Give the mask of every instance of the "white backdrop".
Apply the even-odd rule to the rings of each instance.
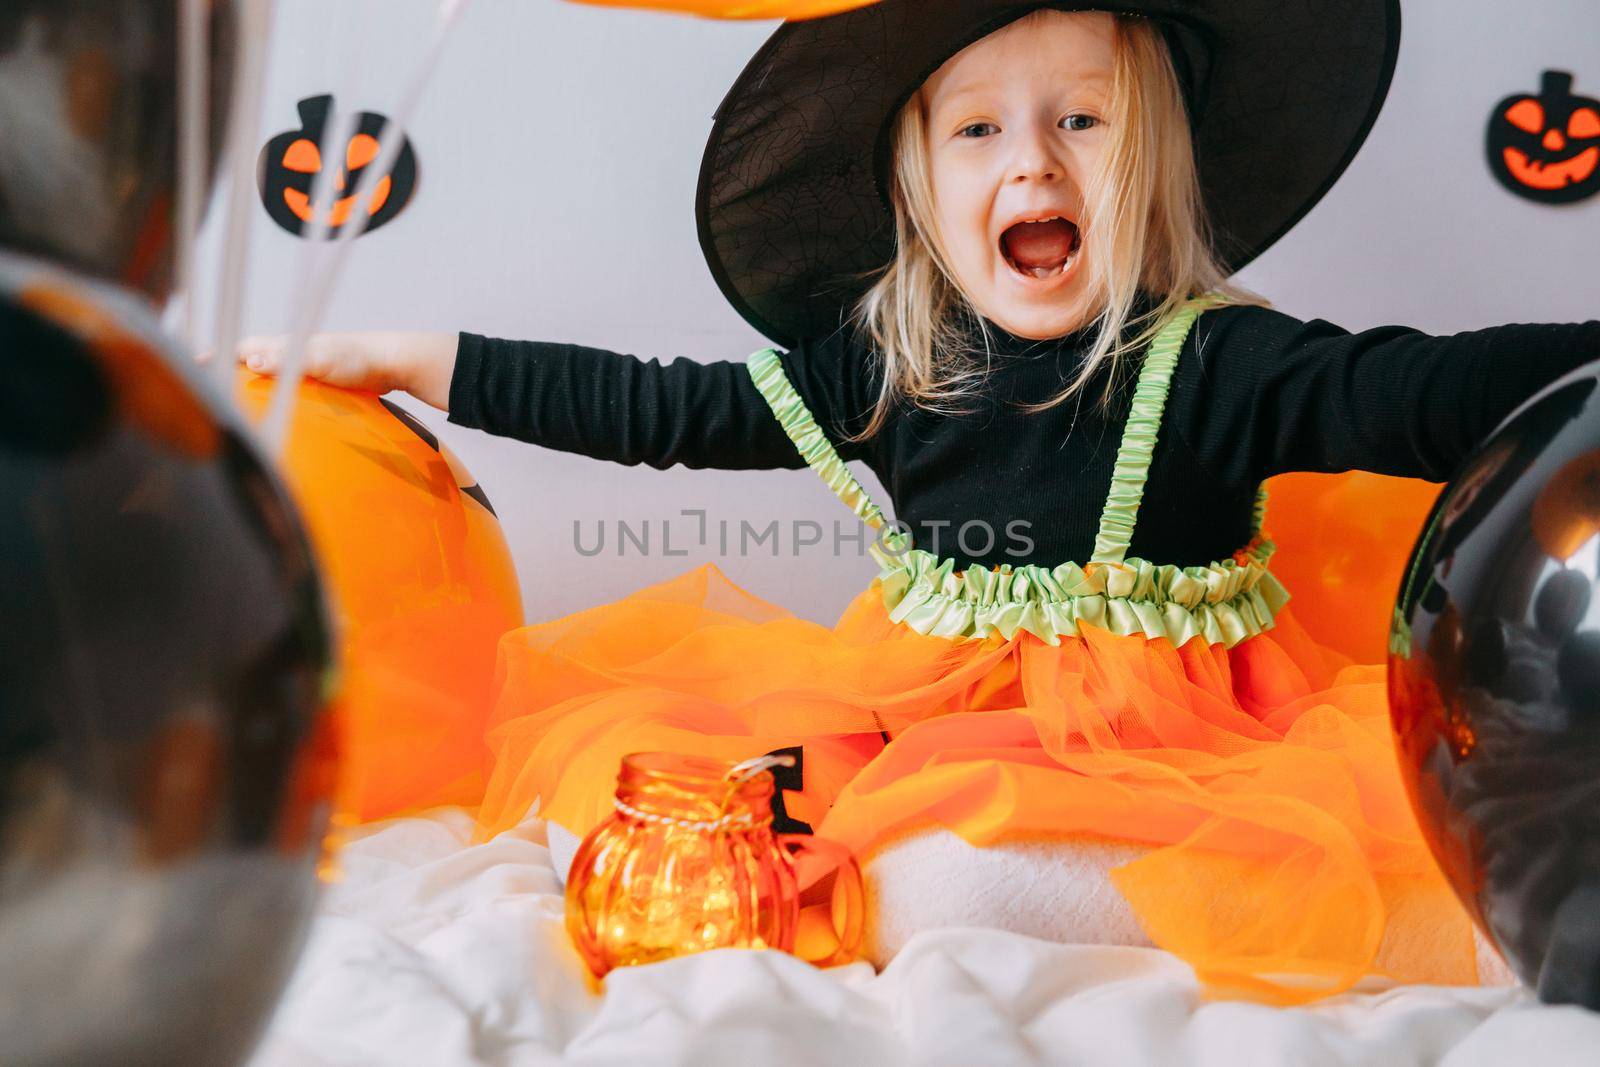
[[[421,166],[417,194],[401,217],[358,241],[326,326],[331,329],[459,330],[590,344],[644,356],[738,359],[764,343],[720,297],[697,249],[692,202],[700,154],[715,105],[773,23],[722,23],[538,0],[474,0],[409,130]],[[1575,72],[1574,92],[1600,97],[1600,4],[1593,0],[1403,0],[1405,27],[1394,89],[1368,143],[1332,193],[1287,237],[1240,276],[1291,315],[1326,318],[1353,330],[1393,322],[1442,333],[1513,321],[1568,321],[1600,317],[1600,197],[1558,208],[1521,201],[1495,184],[1483,161],[1483,131],[1492,105],[1513,91],[1535,92],[1547,66]],[[793,554],[789,528],[809,518],[829,529],[848,514],[810,472],[659,471],[600,463],[448,426],[441,414],[407,401],[467,463],[493,498],[518,562],[529,621],[563,615],[711,560],[748,589],[811,618],[829,622],[875,571],[870,559],[827,543]],[[342,106],[389,113],[432,24],[433,0],[279,0],[261,139],[297,126],[296,100],[331,91]],[[302,244],[256,212],[245,326],[252,334],[284,331]],[[783,558],[694,546],[684,508],[704,508],[710,521],[781,523]],[[614,522],[652,525],[651,553],[617,556]],[[600,521],[607,522],[608,552],[587,558],[574,547],[574,522],[591,546]],[[214,214],[205,232],[206,259],[215,266],[218,225]],[[661,553],[661,525],[669,520],[681,556]],[[888,495],[861,469],[868,486],[885,505]]]

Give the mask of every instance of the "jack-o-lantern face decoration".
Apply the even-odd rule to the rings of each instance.
[[[371,232],[396,217],[409,201],[415,189],[417,169],[415,155],[408,140],[404,143],[390,171],[377,182],[365,204],[358,208],[355,195],[366,168],[374,163],[381,152],[380,136],[404,136],[395,130],[385,134],[386,118],[373,112],[359,112],[353,131],[336,161],[323,159],[323,142],[327,126],[334,119],[333,96],[324,95],[299,101],[301,128],[275,135],[263,149],[258,162],[258,180],[262,201],[270,217],[288,232],[300,236],[314,219],[327,227],[327,236],[335,237],[358,209],[371,215],[363,232]],[[319,174],[327,167],[337,167],[329,187],[328,204],[311,203]]]
[[[1487,149],[1490,168],[1503,185],[1520,196],[1543,203],[1571,203],[1600,192],[1600,101],[1572,94],[1572,74],[1548,69],[1544,72],[1539,95],[1516,94],[1501,101],[1492,114],[1487,132]]]

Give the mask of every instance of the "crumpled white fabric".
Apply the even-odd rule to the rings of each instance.
[[[1167,953],[1145,948],[1062,945],[990,929],[950,929],[914,934],[882,974],[863,963],[824,972],[778,952],[727,950],[612,973],[602,994],[591,993],[562,926],[560,889],[538,819],[483,845],[468,847],[472,819],[459,810],[371,826],[341,852],[342,878],[327,891],[303,957],[250,1067],[591,1064],[984,1065],[1071,1063],[1237,1067],[1242,1064],[1440,1064],[1447,1067],[1590,1064],[1600,1043],[1600,1016],[1577,1008],[1541,1006],[1525,991],[1504,988],[1372,987],[1297,1010],[1202,1000],[1189,969]]]

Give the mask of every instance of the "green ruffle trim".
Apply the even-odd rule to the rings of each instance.
[[[1274,546],[1264,540],[1236,559],[1189,567],[1156,564],[1135,558],[1119,563],[1064,564],[1051,568],[1030,564],[954,571],[955,562],[915,548],[903,554],[877,576],[890,619],[930,636],[979,639],[997,635],[1008,640],[1023,630],[1054,646],[1086,623],[1119,634],[1166,638],[1178,646],[1197,636],[1229,648],[1272,627],[1275,615],[1290,595],[1265,566]]]

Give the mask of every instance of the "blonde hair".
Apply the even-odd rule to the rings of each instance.
[[[1114,61],[1104,158],[1085,192],[1083,239],[1095,252],[1086,260],[1092,305],[1101,308],[1091,324],[1099,326],[1081,369],[1058,395],[1023,409],[1032,412],[1046,410],[1080,393],[1104,366],[1110,370],[1101,403],[1110,401],[1121,366],[1150,342],[1171,313],[1192,296],[1216,289],[1236,303],[1265,305],[1263,298],[1228,282],[1213,250],[1209,225],[1204,213],[1182,92],[1168,50],[1154,26],[1143,17],[1116,15],[1114,31]],[[851,320],[869,336],[885,371],[871,421],[855,438],[871,437],[882,426],[901,396],[935,411],[952,411],[975,393],[988,368],[972,353],[969,325],[980,324],[987,350],[988,325],[956,283],[936,220],[926,138],[926,97],[920,87],[896,117],[892,144],[896,253],[854,308]],[[1157,296],[1158,302],[1142,315],[1134,312],[1141,288]],[[1040,9],[1007,26],[1020,27],[1047,14]]]

